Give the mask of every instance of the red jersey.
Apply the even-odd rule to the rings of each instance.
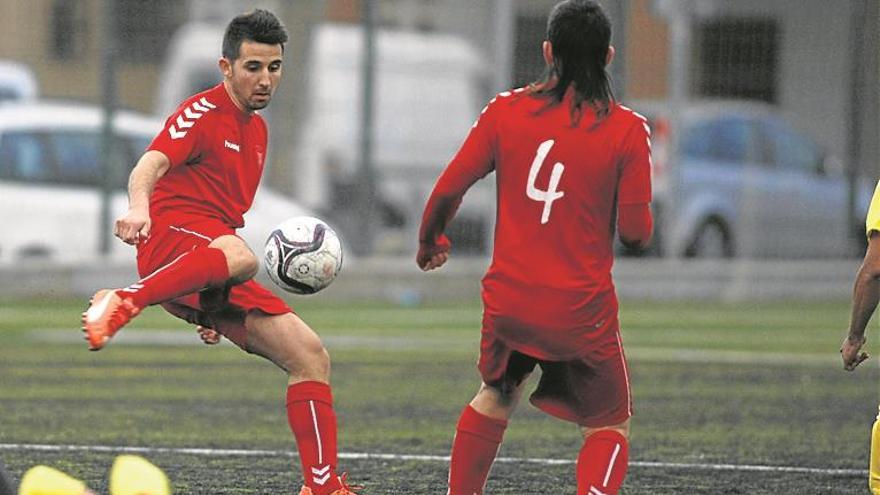
[[[148,149],[163,152],[170,159],[171,167],[158,181],[151,196],[150,203],[151,217],[173,215],[178,218],[207,217],[219,219],[231,228],[243,227],[243,214],[251,207],[263,170],[268,137],[266,124],[259,114],[245,112],[236,107],[222,84],[189,98],[167,119],[165,127],[154,139]]]
[[[590,350],[595,351],[616,338],[617,300],[612,279],[614,225],[617,204],[645,204],[651,202],[649,129],[643,117],[620,105],[612,105],[608,115],[600,121],[586,105],[579,122],[574,126],[570,112],[571,90],[561,104],[552,105],[549,100],[520,89],[500,94],[489,103],[454,158],[439,179],[425,211],[420,239],[436,241],[465,192],[475,181],[495,170],[497,185],[497,218],[492,262],[482,281],[485,318],[497,320],[492,330],[518,350],[543,359],[568,359]]]

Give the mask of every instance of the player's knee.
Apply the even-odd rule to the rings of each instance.
[[[245,246],[240,261],[241,264],[239,277],[243,279],[242,281],[249,280],[256,276],[259,270],[259,260],[250,249]]]
[[[314,379],[324,381],[329,380],[330,370],[330,357],[328,352],[321,342],[317,335],[313,334],[307,338],[301,339],[296,348],[287,353],[284,360],[287,368],[291,374],[298,378]]]
[[[218,237],[209,246],[222,250],[226,257],[228,265],[230,281],[235,284],[244,282],[251,279],[258,273],[259,267],[259,260],[243,240],[232,235]]]
[[[581,429],[584,439],[601,430],[609,430],[616,431],[628,439],[629,437],[629,432],[630,420],[628,419],[621,423],[612,425],[597,427],[593,427],[581,426]]]
[[[482,403],[491,405],[495,408],[504,409],[511,409],[515,407],[522,393],[522,385],[518,386],[510,383],[495,385],[491,385],[483,383],[477,395],[478,400]]]

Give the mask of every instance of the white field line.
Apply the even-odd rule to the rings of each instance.
[[[175,454],[214,457],[297,457],[296,452],[281,450],[240,449],[134,447],[87,445],[16,444],[0,444],[0,451],[74,452],[89,452],[123,454]],[[693,470],[786,473],[811,474],[837,476],[867,477],[868,471],[857,469],[836,469],[789,466],[734,464],[655,462],[646,461],[633,461],[628,464],[635,467]],[[338,459],[373,459],[407,461],[437,462],[448,463],[450,456],[404,454],[339,452]],[[567,465],[574,464],[574,460],[564,459],[538,458],[498,457],[496,463],[554,465]]]
[[[667,362],[770,365],[789,366],[793,365],[831,367],[838,365],[840,360],[838,353],[832,348],[826,353],[795,353],[759,352],[713,349],[673,348],[630,346],[624,346],[629,360],[651,362]],[[371,349],[394,350],[431,349],[456,350],[473,348],[477,341],[462,339],[447,339],[415,336],[403,338],[352,334],[348,335],[333,335],[321,337],[328,349]],[[175,330],[151,330],[147,332],[122,332],[114,337],[112,345],[187,346],[204,346],[195,332],[183,332]],[[42,329],[29,332],[27,337],[32,341],[57,344],[83,344],[81,332],[62,329]],[[230,345],[224,338],[221,344]]]

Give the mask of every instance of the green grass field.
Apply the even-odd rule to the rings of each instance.
[[[867,493],[866,474],[870,429],[878,404],[878,368],[873,361],[852,374],[843,371],[836,352],[848,318],[848,303],[783,303],[748,305],[621,302],[623,336],[630,363],[635,400],[630,471],[622,492],[628,494],[771,494]],[[106,471],[121,447],[148,448],[142,454],[168,472],[176,493],[247,494],[295,494],[301,483],[284,409],[285,376],[273,366],[230,345],[209,347],[199,344],[191,328],[157,310],[148,310],[101,352],[88,352],[78,330],[81,301],[21,302],[0,302],[0,456],[16,478],[34,463],[44,463],[67,471],[106,493]],[[322,335],[333,359],[333,384],[340,424],[341,467],[370,494],[445,494],[446,462],[417,456],[448,456],[457,414],[477,389],[476,357],[480,314],[479,305],[429,305],[410,309],[388,305],[333,305],[318,298],[292,301],[300,314]],[[495,464],[487,489],[488,494],[575,493],[572,463],[525,462],[523,458],[574,460],[581,443],[576,427],[545,416],[524,402],[511,422],[500,456],[511,459]],[[36,445],[81,446],[81,450],[34,450]],[[180,448],[215,449],[196,454]],[[390,454],[382,457],[355,454]]]

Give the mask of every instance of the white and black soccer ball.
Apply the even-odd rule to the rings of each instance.
[[[266,243],[264,257],[264,264],[272,281],[286,291],[297,294],[313,294],[328,286],[338,274],[342,266],[343,254],[341,243],[336,233],[323,221],[314,217],[298,216],[289,219],[278,225],[270,235]]]

